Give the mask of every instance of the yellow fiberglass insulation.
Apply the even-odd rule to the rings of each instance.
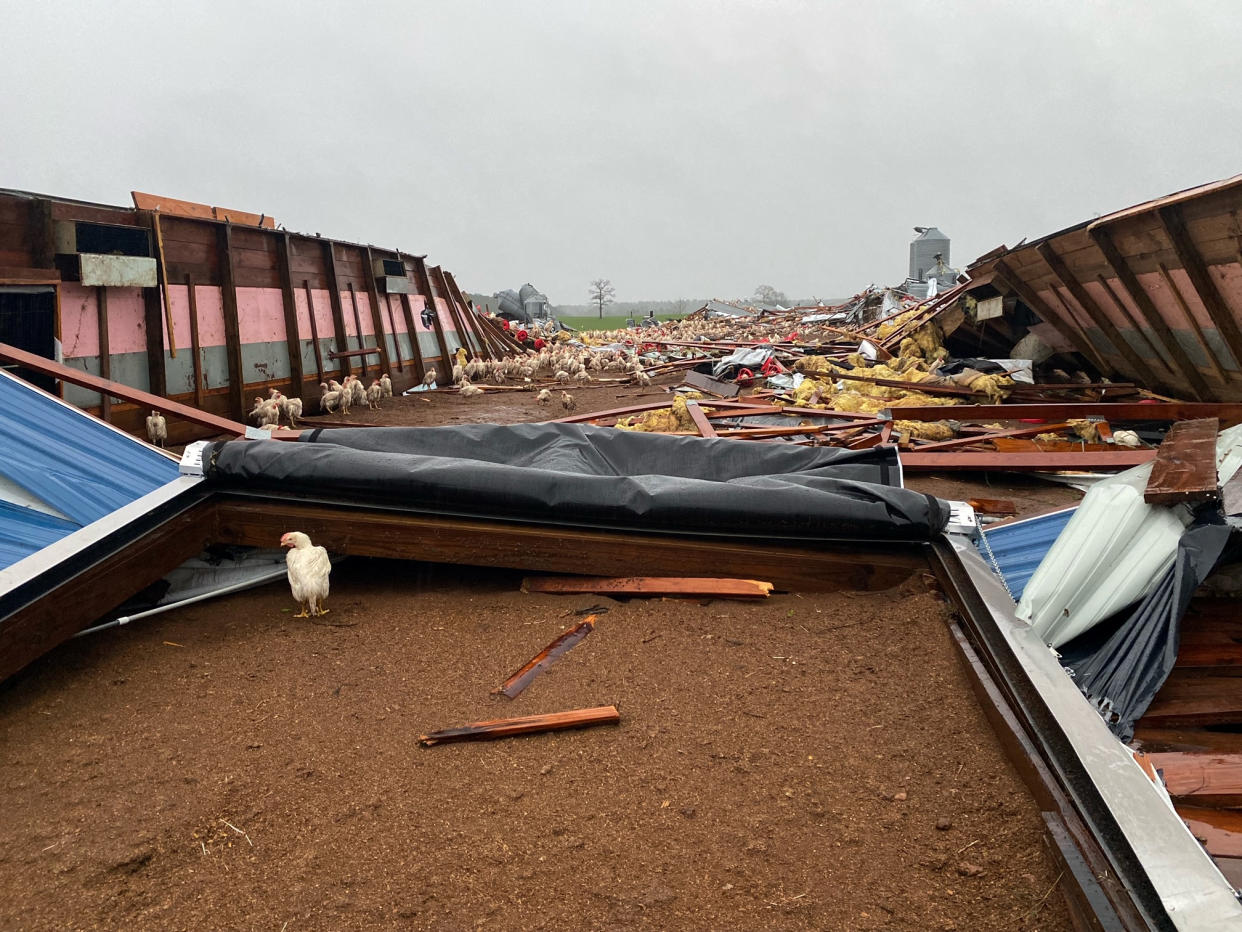
[[[675,398],[671,407],[658,409],[618,420],[615,426],[620,429],[644,432],[671,433],[688,431],[695,432],[697,429],[688,411],[686,398],[680,395]],[[711,411],[711,408],[703,408],[705,412]]]
[[[1095,443],[1100,441],[1100,436],[1097,422],[1086,419],[1071,419],[1066,422],[1082,440],[1088,443]]]
[[[953,439],[956,435],[955,422],[947,421],[924,422],[918,421],[894,420],[892,429],[906,439],[915,438],[939,441]]]
[[[969,382],[967,387],[971,390],[985,393],[991,403],[1000,403],[1008,395],[1014,384],[1013,380],[1004,374],[981,374]]]
[[[805,374],[827,373],[832,371],[832,363],[826,358],[822,356],[808,355],[800,358],[796,361],[793,367],[794,371]]]

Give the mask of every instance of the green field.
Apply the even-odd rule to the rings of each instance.
[[[611,330],[625,327],[627,318],[623,315],[617,316],[606,316],[601,318],[597,316],[567,317],[558,317],[560,321],[568,326],[581,330]],[[656,314],[656,320],[671,320],[684,315]],[[635,317],[636,322],[640,319]]]

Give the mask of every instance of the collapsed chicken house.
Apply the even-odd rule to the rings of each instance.
[[[955,289],[924,299],[887,291],[867,291],[839,308],[751,309],[714,301],[682,322],[626,331],[575,334],[535,328],[525,346],[487,318],[457,307],[461,339],[409,375],[444,371],[439,396],[561,392],[566,417],[544,423],[383,429],[312,417],[302,430],[260,429],[6,345],[0,352],[61,394],[69,383],[229,438],[191,444],[178,463],[35,387],[4,375],[3,432],[25,444],[0,450],[0,544],[0,675],[11,676],[210,546],[271,548],[274,528],[299,530],[332,553],[594,576],[739,577],[791,592],[888,590],[921,573],[952,602],[951,634],[983,709],[1040,807],[1071,912],[1085,925],[1106,928],[1218,928],[1242,918],[1234,890],[1242,883],[1232,776],[1242,749],[1233,739],[1242,715],[1228,671],[1236,664],[1237,624],[1198,590],[1232,560],[1242,446],[1242,406],[1229,385],[1239,377],[1218,255],[1196,261],[1190,240],[1240,187],[1236,179],[1153,204],[1172,250],[1154,274],[1139,266],[1118,231],[1149,216],[1139,207],[1070,231],[1096,242],[1108,268],[1092,279],[1050,239],[984,258]],[[1078,507],[986,526],[987,510],[905,488],[907,473],[958,470],[1035,472],[1092,486]],[[30,457],[54,446],[57,464],[74,460],[89,446],[115,484],[105,507],[85,508]],[[616,384],[647,391],[657,400],[573,414],[568,387]],[[1164,334],[1148,312],[1165,309],[1152,276],[1181,285],[1172,300],[1192,326]],[[321,374],[349,382],[347,345]],[[1032,283],[1028,256],[1039,256],[1056,281]],[[54,422],[67,440],[58,446],[30,425]],[[1150,327],[1122,327],[1121,316],[1138,308]],[[600,706],[591,721],[618,722],[617,708]],[[422,736],[432,743],[462,736],[451,729]],[[1192,307],[1186,281],[1203,290]]]

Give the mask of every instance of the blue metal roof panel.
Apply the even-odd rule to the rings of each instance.
[[[30,517],[33,510],[1,501],[6,507],[0,510],[0,569],[77,529],[101,518],[178,477],[177,462],[116,429],[6,373],[0,372],[0,474],[72,521],[40,522]]]
[[[1072,508],[983,530],[996,565],[1015,601],[1020,600],[1028,581],[1076,510]],[[987,559],[987,550],[980,546],[983,556]]]
[[[79,525],[35,510],[0,500],[0,567],[8,566],[77,530]]]

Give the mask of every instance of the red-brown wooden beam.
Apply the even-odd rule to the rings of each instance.
[[[107,290],[105,286],[100,286],[96,288],[97,304],[97,315],[100,369],[101,379],[110,380],[111,376],[109,326],[107,300]],[[111,424],[112,396],[105,392],[101,392],[100,410],[102,419]]]
[[[717,437],[716,431],[697,402],[693,400],[686,401],[686,407],[690,417],[701,436],[705,438],[712,438]]]
[[[202,409],[204,401],[204,381],[199,320],[196,291],[196,287],[192,275],[187,272],[185,279],[187,290],[191,344],[194,405]]]
[[[441,357],[437,380],[437,384],[451,384],[453,359],[448,347],[439,313],[436,297],[425,262],[425,256],[410,256],[413,263],[416,284],[421,294],[423,294],[430,310],[437,342],[441,353]]]
[[[1238,366],[1242,366],[1242,329],[1225,301],[1200,252],[1187,231],[1179,208],[1173,205],[1158,208],[1157,213],[1176,254],[1225,346],[1235,361],[1235,373]]]
[[[346,327],[334,252],[334,244],[330,241],[324,241],[324,251],[326,274],[335,333],[336,351],[340,353],[349,349]],[[337,360],[337,375],[342,379],[351,372],[347,356]]]
[[[470,339],[471,333],[460,313],[440,266],[436,266],[428,270],[434,278],[439,292],[443,295],[456,331],[459,344],[470,354],[474,352]],[[446,378],[451,379],[451,363],[449,372]]]
[[[218,431],[223,434],[243,436],[246,430],[245,425],[178,402],[173,400],[95,376],[6,344],[0,344],[0,358],[48,376],[101,393],[108,392],[113,396],[135,404],[143,408],[157,409],[171,416]]]
[[[313,350],[316,361],[317,375],[320,384],[325,383],[325,372],[316,317],[312,290],[309,281],[304,278],[303,283],[307,301],[308,315],[313,345]]]
[[[390,372],[392,368],[392,362],[388,350],[382,313],[380,308],[379,295],[374,268],[374,257],[371,249],[368,245],[364,251],[365,270],[364,271],[371,311],[372,321],[379,351],[379,362],[381,369],[381,374]],[[359,334],[360,345],[362,337],[360,329]],[[395,346],[395,328],[393,332]],[[399,356],[399,345],[396,349]]]
[[[426,373],[421,346],[415,322],[410,295],[402,293],[400,297],[403,313],[407,326],[407,331],[411,345],[412,357],[417,381],[421,384]]]
[[[1124,450],[1107,452],[982,453],[954,451],[946,452],[901,452],[900,457],[903,468],[909,470],[934,471],[1018,471],[1041,470],[1123,470],[1151,461],[1155,456],[1155,450]]]
[[[886,410],[894,417],[905,420],[941,420],[947,418],[972,422],[1042,418],[1051,423],[1099,416],[1114,425],[1120,421],[1175,421],[1217,416],[1224,427],[1242,423],[1242,403],[1219,403],[1166,402],[1149,404],[1129,402],[1076,402],[1071,403],[1051,403],[894,407]]]
[[[244,422],[247,412],[242,358],[238,303],[231,249],[231,224],[226,222],[218,226],[218,248],[222,290],[223,317],[229,378],[229,396],[233,415]]]
[[[1187,386],[1194,397],[1201,400],[1212,397],[1212,392],[1204,378],[1176,338],[1124,257],[1117,248],[1109,232],[1104,227],[1088,227],[1088,234],[1094,242],[1123,289],[1143,316],[1150,330],[1155,334],[1164,334],[1166,338],[1162,341],[1174,363],[1178,372],[1187,381]]]
[[[1180,503],[1196,503],[1219,498],[1216,452],[1219,423],[1216,418],[1203,418],[1174,424],[1160,445],[1144,494],[1144,501],[1149,504],[1170,505]]]
[[[1067,310],[1065,315],[1060,315],[1046,305],[1025,282],[1002,261],[997,259],[994,269],[995,281],[1020,298],[1034,313],[1059,332],[1065,340],[1078,347],[1079,351],[1100,371],[1101,375],[1107,374],[1110,369],[1096,350],[1085,331],[1078,327],[1076,322]]]
[[[1046,240],[1038,246],[1036,251],[1044,260],[1055,276],[1066,288],[1074,299],[1110,342],[1131,369],[1132,377],[1142,380],[1150,377],[1151,372],[1108,316],[1096,303],[1081,282],[1077,280],[1061,257]]]

